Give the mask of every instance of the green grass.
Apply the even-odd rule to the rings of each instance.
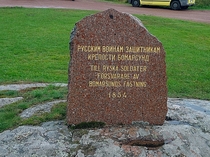
[[[209,58],[210,56],[210,24],[205,24],[180,20],[162,18],[158,18],[150,16],[138,16],[143,22],[149,31],[157,37],[162,42],[166,52],[167,73],[168,81],[168,93],[169,97],[180,97],[191,98],[206,99],[210,100],[210,70],[209,72],[210,62]]]
[[[45,88],[39,88],[31,90],[24,90],[17,92],[18,91],[13,92],[16,94],[13,96],[22,96],[24,99],[15,103],[0,108],[0,120],[1,118],[0,125],[0,132],[1,132],[7,129],[16,127],[20,125],[34,125],[46,121],[64,119],[66,115],[66,103],[60,103],[54,106],[51,111],[50,113],[46,113],[41,115],[35,115],[27,119],[24,119],[20,118],[19,114],[24,110],[32,106],[46,102],[56,100],[62,99],[66,99],[67,95],[67,87],[62,87],[48,86]],[[11,96],[10,92],[6,91],[1,91],[0,93],[0,97],[2,96],[9,97]]]
[[[69,44],[70,33],[76,22],[88,15],[95,13],[94,11],[79,11],[63,9],[37,9],[15,8],[1,8],[0,42],[1,40],[0,48],[1,52],[0,63],[0,84],[20,82],[63,82],[67,83],[69,56]],[[210,74],[209,70],[210,64],[209,60],[210,54],[210,25],[206,24],[187,21],[148,16],[138,15],[136,16],[141,19],[146,28],[162,42],[166,51],[167,72],[168,80],[168,95],[171,97],[181,97],[205,99],[210,100]]]
[[[0,84],[14,83],[19,82],[63,82],[67,83],[68,75],[69,51],[69,44],[70,33],[73,28],[75,23],[88,15],[95,13],[95,11],[85,11],[61,9],[37,9],[15,8],[0,8],[1,13],[0,20],[1,21],[0,30]],[[210,73],[209,69],[210,65],[210,24],[199,23],[187,21],[140,15],[135,15],[141,19],[146,28],[162,42],[166,52],[167,73],[168,81],[168,96],[172,97],[197,98],[210,100]],[[66,112],[66,103],[60,103],[53,108],[51,113],[47,113],[42,115],[35,115],[28,119],[22,119],[18,116],[22,111],[34,105],[57,99],[66,99],[67,89],[59,87],[50,86],[46,88],[39,88],[31,90],[19,91],[0,91],[0,98],[5,97],[10,97],[23,96],[24,99],[16,103],[0,108],[0,132],[6,129],[15,127],[21,125],[29,124],[34,125],[45,121],[57,119],[64,119]]]
[[[75,23],[76,22],[81,19],[85,16],[94,12],[68,10],[62,9],[58,10],[48,9],[36,9],[14,8],[1,8],[1,15],[0,19],[1,23],[0,28],[0,49],[1,53],[0,64],[0,73],[1,75],[0,80],[0,84],[4,83],[17,82],[23,81],[26,82],[67,82],[67,69],[69,61],[69,45],[70,33]]]

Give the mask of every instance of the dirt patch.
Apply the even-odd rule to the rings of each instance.
[[[129,4],[118,4],[107,2],[102,2],[94,0],[77,0],[73,1],[69,0],[32,0],[34,1],[28,0],[1,0],[0,3],[0,7],[10,6],[9,7],[15,6],[19,6],[33,8],[67,8],[71,9],[90,10],[94,10],[103,11],[112,8],[118,11],[123,12],[134,14],[140,14],[157,16],[171,18],[172,18],[195,21],[199,22],[210,23],[210,11],[204,11],[194,10],[186,9],[188,10],[174,11],[169,9],[157,8],[149,8],[141,7],[137,8],[133,7]]]

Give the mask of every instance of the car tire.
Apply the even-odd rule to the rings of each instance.
[[[174,1],[172,1],[170,5],[171,9],[174,10],[180,10],[181,9],[180,2],[176,0]]]
[[[188,9],[188,6],[184,6],[182,7],[180,8],[184,10]]]
[[[132,6],[135,7],[139,7],[140,5],[140,1],[138,0],[132,0]]]

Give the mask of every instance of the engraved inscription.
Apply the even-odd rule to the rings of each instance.
[[[126,92],[109,92],[108,95],[109,98],[127,98]]]
[[[161,50],[160,47],[142,46],[101,46],[85,45],[78,45],[77,47],[77,51],[80,52],[89,52],[87,53],[93,52],[112,53],[120,53],[124,52],[129,53],[160,53]]]
[[[94,64],[90,64],[90,70],[95,78],[88,81],[88,87],[112,87],[119,88],[117,87],[134,88],[147,88],[147,82],[141,79],[141,73],[147,72],[148,68],[146,65],[150,60],[150,54],[157,54],[161,52],[160,47],[155,47],[147,46],[149,47],[141,46],[101,46],[81,45],[77,45],[77,51],[87,53],[87,60],[90,62],[95,61],[111,61],[110,65],[105,64],[105,65],[101,64],[97,62]],[[120,92],[111,92],[107,94],[109,98],[127,98],[127,94]],[[128,61],[137,62],[143,65],[124,65],[124,61]],[[122,65],[115,65],[116,61],[121,61]]]
[[[88,58],[88,60],[92,60],[99,61],[97,60],[101,61],[105,60],[106,61],[110,60],[111,61],[115,61],[116,59],[116,55],[110,54],[88,54],[87,60]]]

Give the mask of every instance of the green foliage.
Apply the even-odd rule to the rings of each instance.
[[[78,124],[74,126],[71,126],[72,129],[79,129],[94,128],[101,128],[105,126],[105,123],[104,122],[100,122],[92,121],[90,122],[83,122]]]
[[[196,6],[203,8],[204,7],[205,8],[206,7],[210,7],[210,1],[208,0],[196,0]]]

